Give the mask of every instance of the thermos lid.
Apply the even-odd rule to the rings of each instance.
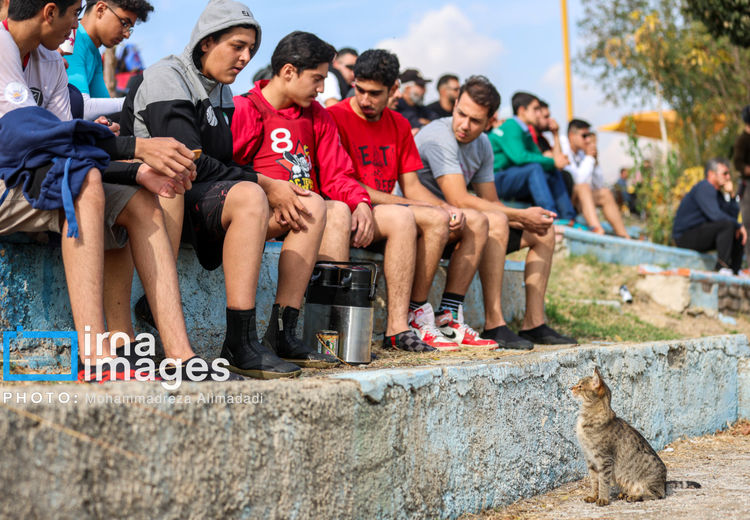
[[[315,266],[311,280],[311,285],[318,286],[334,287],[338,286],[339,280],[339,268],[333,265],[327,264],[319,264]]]

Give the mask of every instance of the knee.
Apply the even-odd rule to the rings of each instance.
[[[588,197],[593,197],[591,186],[586,183],[579,183],[574,185],[573,191],[573,195],[579,197],[585,196]]]
[[[398,235],[407,235],[416,237],[416,221],[413,213],[408,207],[397,205],[392,205],[387,205],[375,206],[374,215],[378,226],[383,234],[387,236]]]
[[[435,207],[430,208],[425,208],[423,214],[417,223],[419,229],[425,236],[435,240],[447,241],[449,236],[450,216],[448,212],[441,208]]]
[[[94,168],[90,170],[81,186],[77,202],[85,202],[91,204],[99,204],[103,209],[104,205],[105,199],[101,173],[98,169]]]
[[[130,199],[118,217],[118,222],[125,226],[137,224],[143,224],[151,222],[163,222],[163,212],[157,197],[146,189],[139,189]]]
[[[508,219],[506,215],[501,212],[497,212],[493,211],[485,214],[488,221],[490,235],[497,236],[501,234],[506,236],[509,228]]]
[[[489,231],[489,220],[486,214],[475,210],[467,210],[463,210],[466,218],[466,225],[475,235],[484,236],[486,237]]]
[[[326,201],[321,196],[316,193],[312,193],[308,196],[301,198],[306,208],[310,213],[312,217],[316,222],[318,221],[325,225],[326,221],[327,213]],[[348,207],[346,209],[348,212]]]
[[[249,182],[239,182],[231,187],[227,195],[224,211],[228,211],[228,217],[233,220],[239,218],[256,219],[263,222],[267,222],[270,212],[268,201],[264,192],[257,183]]]
[[[346,229],[348,232],[351,228],[351,212],[349,208],[345,203],[338,201],[326,201],[324,202],[326,209],[326,228]]]

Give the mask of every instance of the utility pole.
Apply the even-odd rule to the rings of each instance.
[[[573,120],[573,101],[572,82],[570,57],[569,34],[567,10],[567,0],[561,0],[561,15],[562,25],[563,47],[563,61],[565,73],[567,109],[568,121]]]

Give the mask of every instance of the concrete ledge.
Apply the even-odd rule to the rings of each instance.
[[[564,234],[565,243],[570,254],[575,256],[592,255],[602,262],[625,265],[637,265],[645,263],[675,268],[683,267],[693,269],[712,270],[716,263],[716,257],[708,254],[703,254],[690,250],[655,244],[643,241],[629,240],[617,237],[598,235],[594,233],[565,227]]]
[[[456,359],[421,368],[371,371],[360,370],[302,381],[190,384],[170,393],[157,384],[117,384],[101,386],[16,386],[0,388],[0,435],[11,448],[0,451],[0,485],[11,500],[0,501],[0,516],[87,518],[110,515],[139,518],[356,518],[366,519],[451,518],[529,497],[584,475],[585,467],[575,439],[574,424],[578,407],[568,389],[597,363],[613,391],[613,406],[619,415],[632,422],[658,450],[675,438],[710,433],[738,419],[738,400],[749,393],[747,373],[738,376],[740,363],[746,363],[750,352],[745,335],[634,345],[586,346],[509,356],[483,362],[462,362]],[[251,403],[229,404],[217,400],[244,395]],[[34,391],[44,396],[40,404],[29,402]]]
[[[700,271],[685,268],[673,269],[664,269],[651,265],[638,265],[638,272],[641,277],[636,288],[649,294],[653,300],[677,312],[681,312],[687,308],[700,309],[710,314],[722,313],[735,316],[739,313],[750,313],[750,278],[731,275],[723,275],[716,272]]]
[[[15,234],[0,240],[0,331],[15,331],[19,325],[28,331],[74,330],[59,246],[34,243],[24,235]],[[182,300],[188,333],[196,353],[209,357],[217,356],[224,340],[226,303],[222,268],[208,273],[200,266],[192,249],[186,246],[182,248],[178,261]],[[282,243],[267,241],[261,267],[257,297],[258,327],[261,332],[265,330],[275,297],[277,282],[277,266]],[[508,321],[522,317],[525,309],[524,266],[522,262],[506,261],[502,309]],[[23,364],[35,368],[70,366],[69,348],[49,342],[21,344]],[[480,282],[476,275],[466,296],[466,322],[480,330],[485,320]],[[374,330],[375,336],[381,336],[386,327],[386,284],[382,275],[377,294]],[[433,305],[438,305],[445,283],[446,269],[444,264],[438,270],[429,298]],[[352,260],[369,260],[378,263],[382,274],[382,256],[360,250],[352,250]],[[144,292],[136,275],[132,295],[131,308]],[[145,324],[134,320],[136,330],[152,330]]]

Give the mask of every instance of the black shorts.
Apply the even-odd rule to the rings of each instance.
[[[521,249],[520,245],[523,231],[515,228],[510,228],[508,243],[506,249],[506,255],[517,251]],[[442,258],[446,260],[450,259],[458,243],[459,242],[452,242],[447,244],[442,254]]]
[[[227,195],[232,187],[240,181],[219,181],[215,182],[194,183],[191,190],[185,192],[185,213],[182,234],[182,240],[191,244],[195,250],[200,263],[206,270],[214,270],[222,264],[223,250],[223,242],[227,231],[222,226],[221,219]]]

